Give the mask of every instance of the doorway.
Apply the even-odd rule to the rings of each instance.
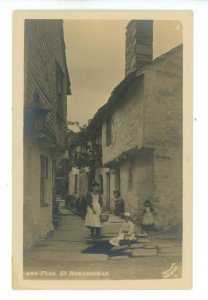
[[[106,207],[109,211],[110,207],[110,172],[106,173]]]
[[[114,175],[115,177],[115,190],[120,192],[120,168],[116,168],[115,171]]]

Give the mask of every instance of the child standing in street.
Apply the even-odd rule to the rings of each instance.
[[[144,204],[143,213],[142,227],[142,234],[145,233],[148,235],[149,235],[149,233],[153,227],[154,225],[154,209],[151,204],[150,200],[145,200]]]
[[[101,210],[103,206],[103,203],[102,198],[99,192],[100,190],[99,185],[97,182],[93,182],[92,185],[92,191],[87,193],[86,198],[87,208],[87,212],[85,218],[85,224],[91,231],[91,236],[93,240],[101,237],[101,224],[100,220]]]

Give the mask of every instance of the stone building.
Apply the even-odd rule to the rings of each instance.
[[[131,21],[127,28],[127,42],[133,46],[126,48],[126,77],[113,91],[107,103],[99,109],[90,124],[90,128],[102,129],[102,139],[103,181],[105,205],[110,209],[113,204],[113,190],[120,190],[121,195],[125,202],[126,210],[141,221],[141,211],[145,199],[151,199],[157,213],[157,225],[168,227],[182,223],[182,104],[183,54],[182,44],[152,61],[152,21]]]
[[[56,160],[61,159],[65,152],[66,133],[67,125],[67,95],[71,95],[70,86],[70,82],[66,62],[64,37],[62,20],[25,20],[24,57],[25,57],[24,70],[24,108],[25,112],[24,127],[24,248],[27,249],[37,242],[48,232],[53,229],[52,218],[55,202],[55,180]]]

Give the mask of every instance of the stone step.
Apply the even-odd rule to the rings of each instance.
[[[146,234],[137,234],[136,236],[140,239],[148,239],[148,235]]]
[[[129,248],[128,245],[123,245],[125,246],[116,246],[111,249],[111,251],[115,252],[116,251],[121,251],[125,250]]]
[[[135,249],[134,251],[133,249],[132,256],[132,257],[136,257],[147,256],[154,256],[158,254],[158,251],[155,249]]]
[[[174,252],[178,252],[176,253],[181,252],[182,252],[182,248],[180,247],[174,247],[168,248],[162,247],[164,248],[159,247],[159,252],[169,253],[170,251],[170,253]]]
[[[125,249],[127,250],[123,250],[122,253],[123,254],[127,255],[132,256],[133,250],[134,249]]]
[[[138,243],[130,245],[129,249],[130,248],[131,249],[135,249],[144,248],[146,244],[147,243]]]
[[[137,241],[140,243],[146,243],[151,241],[148,239],[143,238],[139,238]]]
[[[182,253],[176,252],[172,252],[164,253],[160,252],[159,251],[158,256],[171,257],[176,256],[177,257],[181,257],[182,255]]]
[[[159,242],[157,243],[159,248],[169,248],[178,247],[182,247],[182,245],[181,244],[171,243],[161,243]]]
[[[158,249],[158,245],[156,244],[145,244],[144,248],[147,249]]]

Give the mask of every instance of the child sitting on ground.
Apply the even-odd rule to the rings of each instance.
[[[128,242],[136,240],[134,232],[134,225],[130,220],[130,213],[128,212],[127,211],[124,215],[124,222],[121,226],[119,230],[119,234],[117,237],[113,238],[109,241],[110,244],[114,246],[120,246],[123,240],[124,241],[128,241]]]

